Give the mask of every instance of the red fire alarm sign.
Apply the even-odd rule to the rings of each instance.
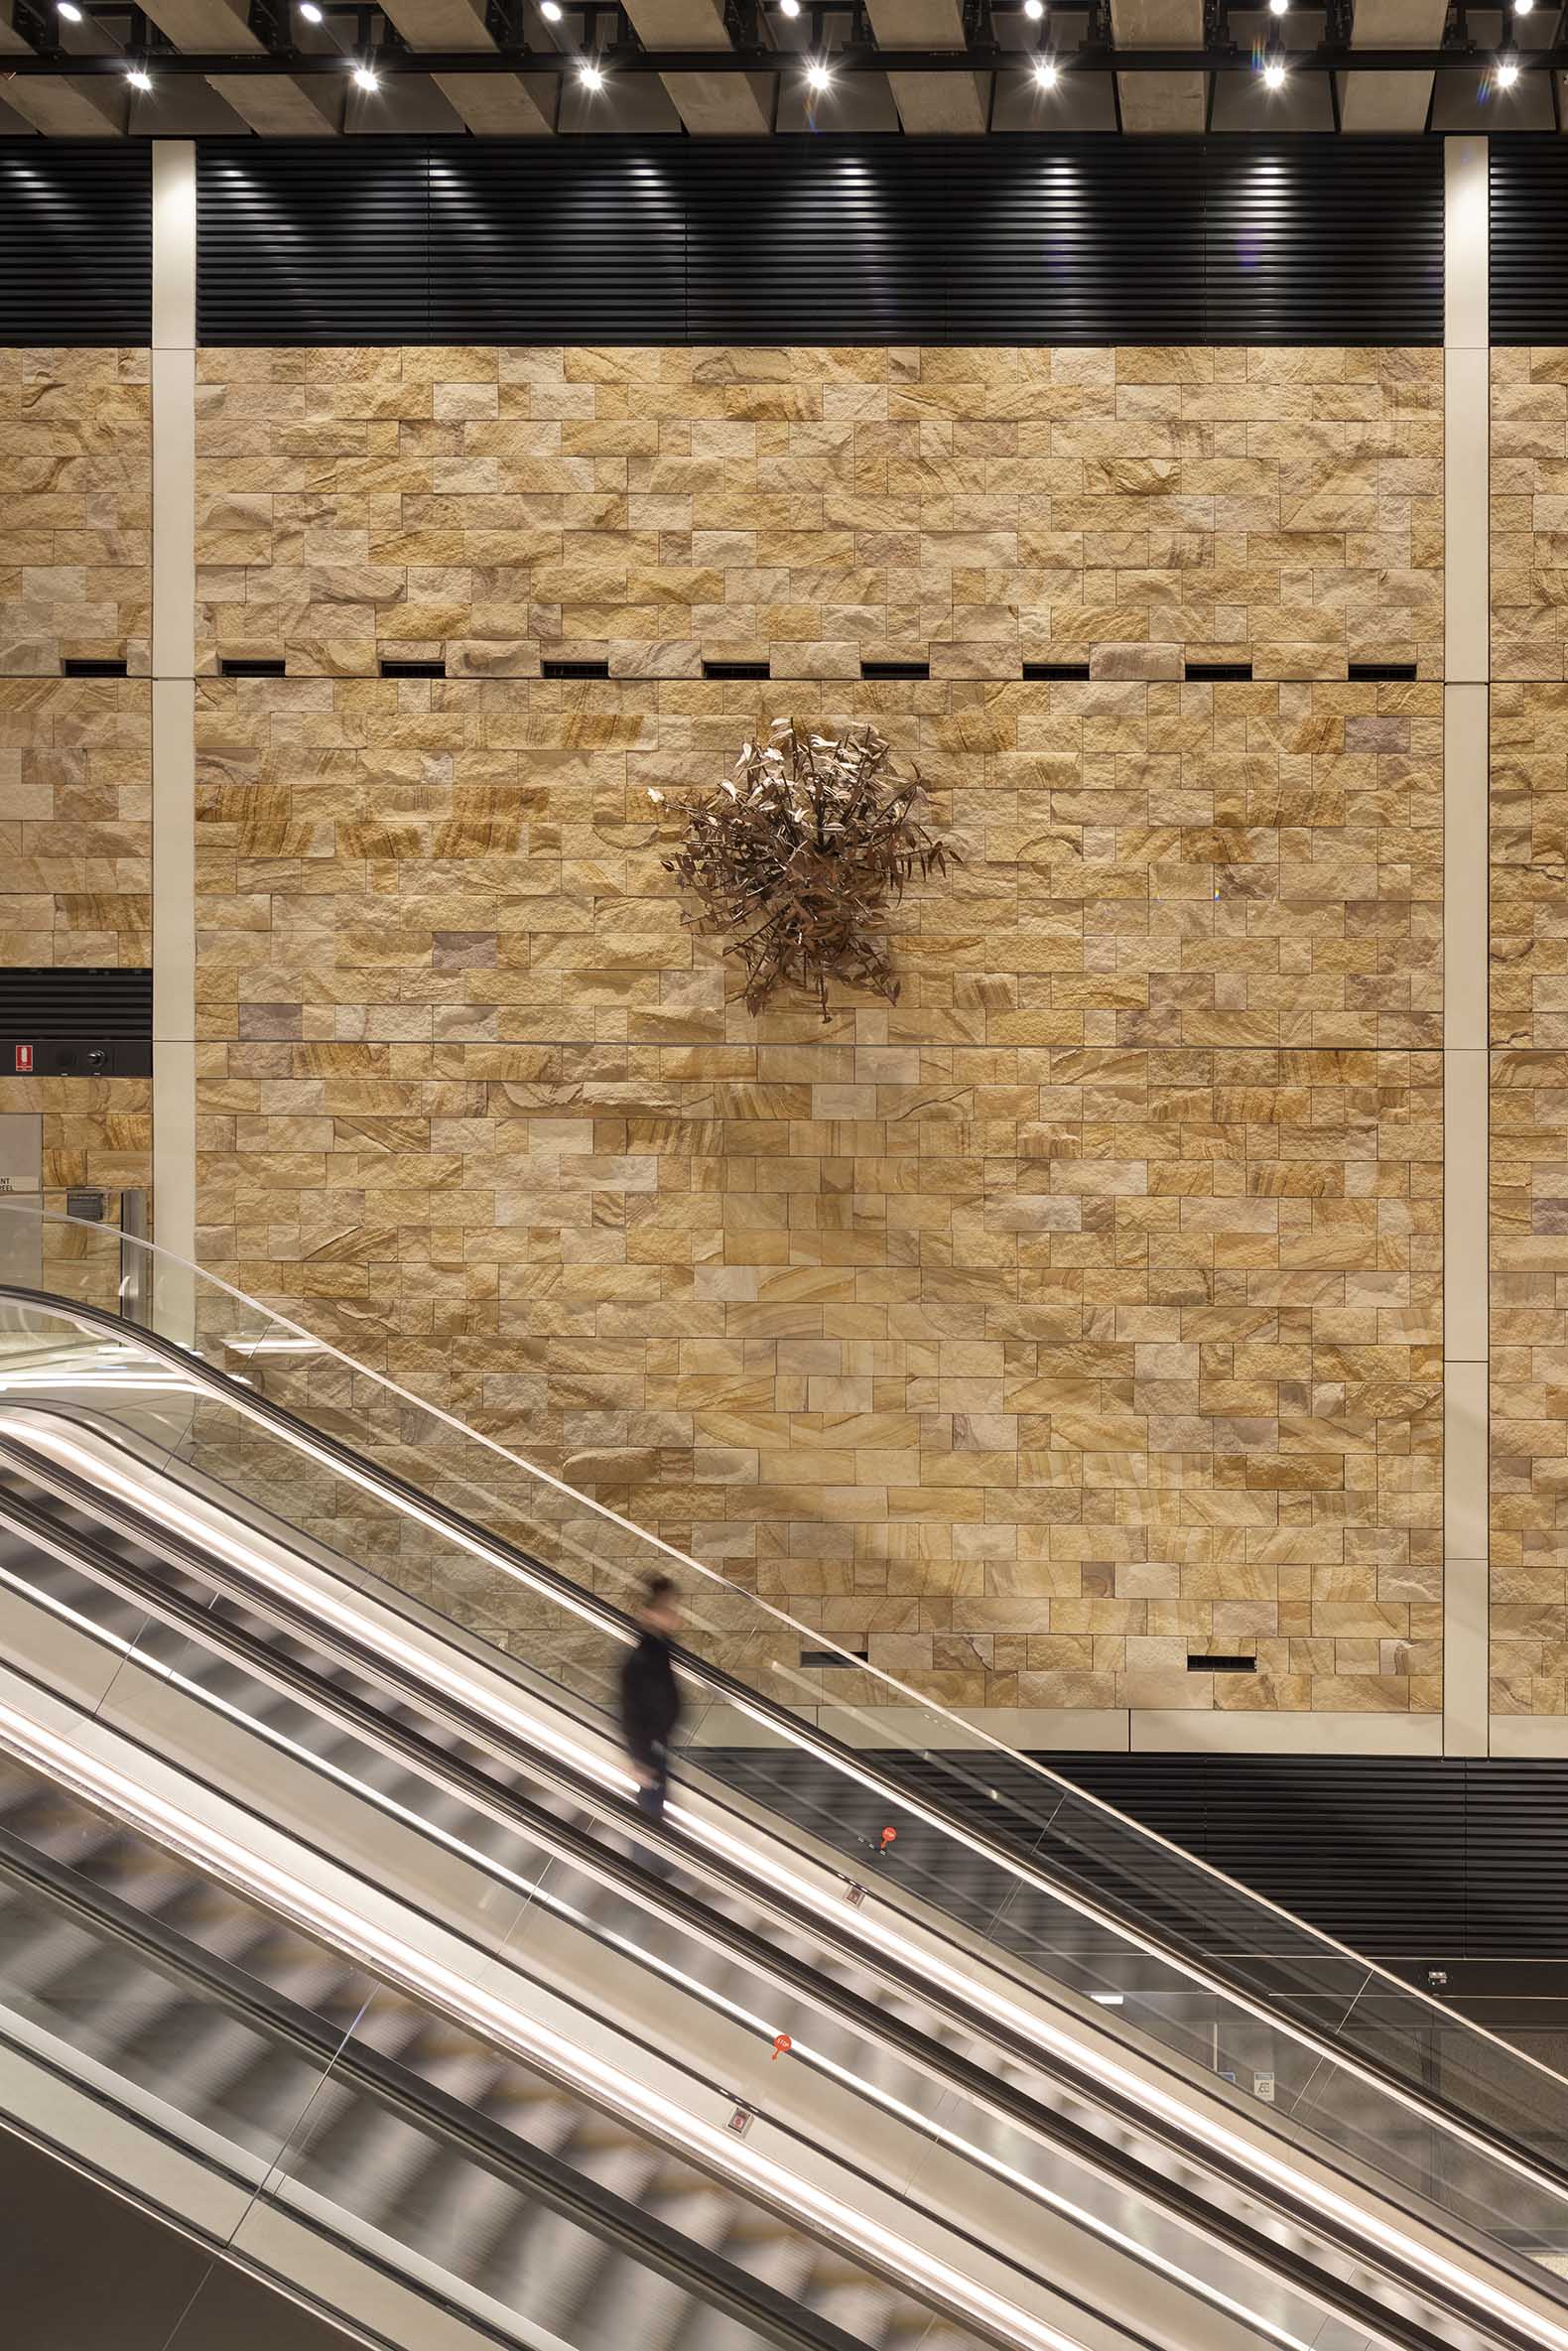
[[[29,1044],[18,1044],[15,1048],[15,1074],[31,1074],[33,1070],[33,1046]]]

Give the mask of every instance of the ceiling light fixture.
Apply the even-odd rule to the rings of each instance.
[[[1496,80],[1500,88],[1510,88],[1517,82],[1520,68],[1517,58],[1511,55],[1505,55],[1499,58],[1496,69]]]
[[[81,22],[83,12],[79,6],[75,5],[75,0],[57,0],[58,15],[65,21],[74,23]]]
[[[1034,62],[1033,72],[1036,85],[1041,89],[1047,91],[1055,88],[1058,78],[1058,67],[1054,59],[1047,57],[1040,57]]]
[[[579,62],[578,72],[581,85],[592,94],[602,90],[604,76],[600,67],[591,60],[585,59]]]
[[[365,92],[375,92],[379,87],[379,76],[374,66],[367,63],[360,62],[352,67],[352,78],[356,87]]]
[[[1526,16],[1533,12],[1534,0],[1512,0],[1513,15],[1521,17]]]
[[[1283,88],[1286,77],[1286,70],[1283,61],[1277,58],[1270,58],[1265,63],[1262,69],[1262,76],[1265,87],[1271,91],[1277,91]]]
[[[818,92],[826,91],[831,85],[831,75],[829,67],[820,61],[813,61],[808,65],[806,71],[807,82],[811,89]]]
[[[317,4],[317,0],[298,0],[298,13],[303,21],[315,25],[324,22],[324,10]]]
[[[1024,0],[1024,14],[1032,21],[1040,21],[1045,13],[1045,0]]]
[[[563,12],[558,0],[540,0],[540,13],[547,23],[556,24],[562,22]]]
[[[1269,0],[1270,13],[1277,18],[1282,17],[1288,13],[1289,0]]]
[[[792,19],[798,18],[801,12],[801,0],[779,0],[780,13],[787,18]]]
[[[132,65],[127,68],[126,77],[131,87],[142,94],[151,92],[153,85],[152,78],[144,66]]]

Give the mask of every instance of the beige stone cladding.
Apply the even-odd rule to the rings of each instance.
[[[131,675],[146,675],[150,666],[150,494],[149,358],[146,350],[0,348],[0,676],[59,676],[66,659],[125,660]]]
[[[226,656],[286,657],[291,672],[372,675],[380,658],[445,658],[450,673],[533,675],[550,654],[607,655],[615,675],[699,675],[702,659],[771,658],[776,676],[856,679],[862,659],[929,658],[939,678],[1017,677],[1023,660],[1091,661],[1098,676],[1177,679],[1184,659],[1250,659],[1268,677],[1332,679],[1352,660],[1414,660],[1433,679],[1442,667],[1442,355],[1439,350],[1202,349],[221,349],[199,354],[198,647],[207,669]]]
[[[1498,684],[1492,693],[1492,1705],[1499,1714],[1568,1714],[1568,927],[1563,900],[1568,861],[1568,684]]]
[[[150,871],[149,688],[144,682],[0,678],[0,962],[9,967],[146,966],[150,960]],[[149,1082],[6,1076],[0,1111],[38,1111],[43,1115],[44,1179],[53,1207],[63,1209],[65,1188],[84,1186],[112,1191],[149,1182],[151,1131]]]
[[[732,683],[309,677],[207,680],[197,694],[199,1193],[202,1258],[885,1666],[957,1704],[1431,1711],[1440,1704],[1441,688],[1421,683]],[[750,1020],[716,949],[683,926],[646,788],[680,798],[723,775],[744,732],[780,712],[825,724],[873,718],[925,777],[964,866],[910,894],[898,916],[899,1003],[836,997],[828,1024],[793,1004]],[[524,1595],[463,1587],[472,1621],[537,1646]],[[1189,1672],[1188,1648],[1255,1649],[1255,1677]],[[362,403],[382,356],[337,371]],[[1421,366],[1385,353],[1388,385],[1421,386]]]
[[[1505,348],[1491,354],[1491,522],[1492,673],[1495,681],[1555,682],[1568,678],[1568,349]]]

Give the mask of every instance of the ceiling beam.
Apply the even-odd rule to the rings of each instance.
[[[624,0],[626,15],[646,53],[696,53],[697,63],[661,72],[663,84],[688,133],[694,136],[763,136],[772,130],[775,90],[771,74],[754,70],[725,73],[721,66],[734,66],[734,52],[721,0]],[[624,58],[616,53],[615,71],[624,70]]]
[[[1201,50],[1074,51],[1063,63],[1064,75],[1114,73],[1119,78],[1176,73],[1254,72],[1251,53],[1228,47]],[[1487,72],[1495,52],[1369,50],[1324,47],[1289,51],[1289,72],[1343,73],[1365,69],[1417,75],[1472,66],[1479,74]],[[574,70],[576,61],[553,51],[510,50],[493,53],[411,53],[377,50],[377,69],[384,75],[446,72],[506,73],[525,71],[558,78]],[[295,52],[272,55],[193,55],[160,51],[154,62],[156,71],[245,76],[342,74],[347,68],[343,55]],[[606,69],[618,75],[692,70],[738,77],[775,76],[797,70],[798,61],[779,52],[706,56],[701,53],[615,53],[605,55]],[[62,53],[8,57],[1,70],[8,76],[92,76],[123,73],[122,58],[63,57]],[[1017,51],[899,57],[898,72],[961,73],[1017,68]],[[833,55],[833,74],[863,72],[886,76],[889,62],[883,53],[839,51]],[[1518,52],[1519,72],[1568,72],[1568,45]]]
[[[957,71],[937,76],[917,72],[906,74],[889,65],[888,81],[904,132],[916,135],[980,135],[987,129],[991,78],[984,73]],[[866,10],[879,50],[965,51],[966,44],[961,0],[866,0]]]

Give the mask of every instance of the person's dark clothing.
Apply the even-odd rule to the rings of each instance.
[[[662,1815],[668,1779],[668,1747],[680,1720],[681,1704],[669,1639],[646,1628],[636,1647],[626,1654],[620,1672],[620,1705],[622,1734],[632,1763],[641,1770],[652,1774],[652,1784],[638,1787],[636,1800],[640,1810],[657,1821]]]

